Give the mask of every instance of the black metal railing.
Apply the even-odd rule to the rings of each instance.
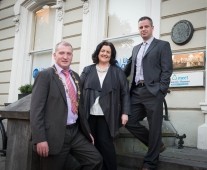
[[[167,103],[165,98],[163,103],[164,105],[164,113],[163,117],[165,121],[169,121],[168,110],[168,108]],[[170,90],[168,90],[167,93],[170,93]]]
[[[2,141],[1,143],[2,143],[1,147],[2,145],[2,148],[0,148],[0,155],[2,156],[6,156],[7,141],[7,137],[5,128],[3,122],[2,122],[4,118],[0,117],[0,133]]]

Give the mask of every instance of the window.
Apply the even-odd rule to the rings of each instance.
[[[138,19],[146,13],[145,11],[146,1],[136,0],[109,0],[108,15],[108,37],[114,37],[127,35],[132,34],[136,34],[138,30]]]
[[[54,35],[55,15],[56,10],[47,5],[45,5],[39,10],[35,12],[34,34],[34,38],[32,46],[32,50],[30,52],[31,58],[32,56],[31,79],[31,83],[33,83],[36,73],[41,70],[50,66],[51,66],[52,60],[52,51]]]
[[[130,57],[133,46],[134,46],[142,41],[142,40],[138,33],[138,19],[143,16],[148,14],[147,13],[146,7],[149,0],[144,1],[138,0],[109,0],[108,7],[108,24],[107,37],[106,39],[110,41],[115,45],[117,52],[117,58],[118,62],[121,67],[124,67],[127,62],[128,58]]]

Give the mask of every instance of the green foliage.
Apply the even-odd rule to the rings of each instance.
[[[22,94],[28,93],[32,93],[32,85],[30,84],[25,84],[27,85],[23,85],[19,87],[19,89]]]

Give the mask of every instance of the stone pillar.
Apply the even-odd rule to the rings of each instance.
[[[197,145],[197,148],[200,149],[207,149],[207,103],[200,103],[201,108],[202,112],[204,115],[204,124],[203,124],[200,126],[198,128]],[[206,95],[207,97],[207,91],[205,91]]]
[[[36,161],[34,152],[32,151],[31,136],[30,124],[29,117],[30,107],[31,95],[29,95],[9,105],[2,110],[0,110],[0,115],[8,120],[7,123],[7,141],[6,158],[6,162],[5,169],[8,170],[32,170],[33,167],[34,169],[34,164],[36,167],[39,163],[34,161]]]
[[[81,73],[84,67],[88,65],[92,64],[91,54],[94,52],[96,47],[103,39],[105,35],[105,30],[107,17],[106,13],[107,5],[107,1],[105,0],[87,0],[89,1],[84,1],[83,6],[83,17],[82,28],[81,47],[80,61],[79,68],[79,73]]]
[[[204,103],[200,103],[201,108],[202,112],[204,115],[204,124],[202,124],[202,125],[198,127],[198,131],[197,144],[197,148],[200,149],[207,149],[207,90],[205,86],[205,101]],[[205,76],[204,81],[205,79],[205,85],[207,85],[207,62],[206,60],[205,69]],[[207,34],[206,36],[206,52],[207,50]],[[207,11],[206,13],[206,18],[207,16]],[[207,24],[207,19],[206,21],[206,26]],[[206,5],[207,7],[207,2]]]

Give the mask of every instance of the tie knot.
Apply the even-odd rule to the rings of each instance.
[[[69,77],[69,71],[67,70],[62,70],[62,73],[66,76],[64,77]]]

